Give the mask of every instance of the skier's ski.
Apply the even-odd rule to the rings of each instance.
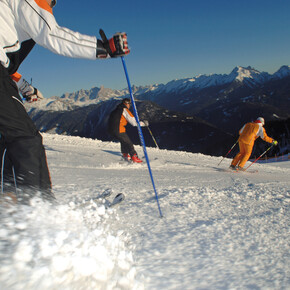
[[[125,195],[122,193],[120,193],[116,195],[112,202],[108,203],[107,207],[108,206],[109,207],[113,207],[117,205],[122,202],[125,198]]]
[[[241,173],[256,173],[259,171],[257,170],[244,170],[246,171],[242,170],[234,170],[234,172]]]
[[[92,203],[92,202],[96,202],[99,200],[103,200],[102,202],[105,207],[106,208],[110,208],[117,205],[122,202],[125,198],[125,195],[122,193],[117,194],[114,198],[112,202],[111,202],[105,198],[109,197],[112,193],[113,192],[111,189],[107,189],[99,195],[85,200],[78,204],[77,208],[82,208],[86,207]],[[93,203],[92,205],[94,205]]]
[[[129,165],[134,163],[133,162],[132,160],[128,160],[123,158],[119,161],[119,164],[125,165]]]
[[[91,200],[95,200],[102,199],[109,197],[112,193],[113,192],[112,189],[109,188],[105,190],[100,194],[96,196],[92,197],[91,197],[83,201],[83,203],[87,203],[91,201]]]
[[[213,168],[216,169],[216,170],[221,172],[236,173],[256,173],[259,171],[257,170],[248,170],[244,171],[240,170],[227,168],[228,169],[220,168]]]
[[[102,200],[100,199],[105,199],[111,195],[113,191],[111,191],[113,190],[109,188],[105,190],[102,193],[97,195],[81,201],[77,201],[76,203],[78,206],[79,207],[84,207],[88,205],[93,201]]]
[[[239,169],[241,170],[237,169],[229,169],[225,170],[228,172],[243,173],[256,173],[259,171],[257,170],[243,170]]]
[[[140,163],[129,161],[120,161],[119,164],[123,166],[128,166],[132,167],[130,166],[137,167],[143,167],[144,165],[143,161],[142,163]]]

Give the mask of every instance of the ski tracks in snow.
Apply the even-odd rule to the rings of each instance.
[[[145,164],[134,166],[124,166],[116,165],[120,159],[118,144],[106,144],[106,152],[99,155],[100,149],[96,148],[96,161],[102,166],[91,171],[95,174],[95,183],[105,187],[111,187],[126,194],[126,199],[117,210],[118,221],[113,218],[110,227],[117,232],[120,228],[129,236],[126,243],[128,250],[132,252],[136,267],[136,279],[142,281],[147,289],[165,289],[188,288],[192,289],[267,288],[287,288],[289,272],[286,266],[288,258],[289,196],[289,169],[255,164],[255,168],[259,170],[258,174],[241,174],[233,172],[224,172],[216,170],[219,158],[197,154],[152,149],[148,149],[151,166],[164,218],[160,219],[153,191]],[[220,168],[227,169],[231,161],[226,158]],[[87,166],[92,165],[92,160],[87,160]],[[142,148],[135,146],[139,153]],[[79,169],[74,171],[80,174]],[[85,171],[90,174],[91,170]]]
[[[178,152],[148,148],[148,153],[161,207],[164,217],[160,218],[146,164],[138,165],[120,165],[119,144],[81,138],[45,134],[44,138],[47,148],[48,162],[56,195],[60,204],[52,208],[43,205],[15,212],[5,210],[1,211],[0,248],[0,285],[7,289],[12,286],[16,289],[41,287],[45,289],[112,289],[116,288],[123,289],[286,289],[289,285],[289,241],[289,166],[254,165],[260,172],[256,174],[240,174],[216,170],[220,158],[183,152]],[[122,191],[127,197],[116,209],[106,209],[101,200],[87,204],[84,208],[77,208],[77,202],[96,196],[108,188],[117,194]],[[219,168],[228,169],[230,159],[225,159]],[[141,146],[136,146],[137,152],[142,156]]]

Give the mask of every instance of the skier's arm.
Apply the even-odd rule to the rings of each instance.
[[[128,109],[124,108],[123,113],[123,115],[125,118],[131,125],[136,127],[137,126],[137,122],[134,116],[133,115]],[[149,122],[147,121],[141,121],[139,122],[141,127],[148,126],[149,124]]]
[[[15,5],[11,4],[11,5],[22,29],[37,43],[55,53],[70,57],[80,58],[96,59],[97,38],[93,36],[84,35],[59,26],[56,21],[52,13],[52,11],[45,0],[38,0],[37,2],[33,0],[26,0],[24,1],[12,1]]]
[[[273,139],[267,135],[265,129],[262,127],[260,127],[259,132],[258,130],[257,136],[261,137],[263,140],[269,143],[273,143],[274,139]]]
[[[126,120],[133,126],[135,127],[137,126],[137,122],[135,118],[131,112],[127,109],[125,108],[123,111],[123,115]],[[141,127],[144,127],[149,126],[149,122],[147,121],[141,121],[139,122]]]
[[[133,126],[137,126],[137,122],[134,116],[133,115],[128,109],[124,108],[123,111],[123,115],[124,117],[128,122],[129,123]]]

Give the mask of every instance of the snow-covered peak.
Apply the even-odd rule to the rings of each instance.
[[[116,90],[105,88],[102,85],[101,88],[95,87],[89,90],[82,89],[76,92],[68,93],[63,94],[61,97],[57,97],[45,98],[45,99],[30,103],[25,102],[25,106],[28,112],[35,109],[42,111],[68,111],[73,109],[77,107],[81,107],[99,103],[107,100],[117,98],[121,98],[127,94],[127,90]]]
[[[25,106],[27,111],[29,112],[36,109],[36,110],[43,111],[66,111],[74,109],[76,106],[73,100],[67,99],[63,99],[54,96],[54,97],[49,98],[45,98],[31,103],[25,102]]]
[[[230,74],[219,74],[199,75],[195,77],[180,79],[173,80],[168,83],[163,87],[159,89],[167,92],[174,91],[184,91],[193,88],[198,89],[202,89],[214,86],[219,86],[230,83],[234,81],[245,82],[253,84],[255,83],[260,84],[270,79],[272,77],[268,73],[264,72],[260,72],[257,70],[249,66],[248,67],[236,66]]]
[[[229,76],[229,79],[235,80],[240,82],[244,82],[245,80],[249,81],[253,83],[261,83],[269,79],[270,75],[268,73],[262,72],[262,73],[255,69],[249,66],[247,67],[238,66],[233,69]]]
[[[100,88],[96,87],[93,88],[89,90],[86,90],[82,89],[76,92],[63,94],[60,98],[63,99],[68,99],[78,103],[82,103],[86,102],[97,103],[113,97],[118,97],[124,94],[124,92],[123,91],[115,90],[101,86]]]
[[[247,67],[238,66],[234,68],[230,74],[208,74],[198,75],[194,77],[172,80],[165,84],[158,84],[143,86],[132,86],[133,94],[137,97],[146,94],[150,94],[151,100],[160,95],[166,93],[182,93],[192,89],[200,90],[211,87],[218,86],[222,86],[234,82],[238,82],[253,86],[262,84],[272,79],[279,79],[290,75],[290,66],[284,64],[276,73],[271,75],[266,72],[261,72],[249,66]],[[54,97],[30,104],[26,104],[27,110],[35,109],[44,110],[65,111],[77,107],[87,106],[111,99],[120,99],[128,96],[128,89],[116,90],[102,87],[95,87],[88,90],[82,89],[76,92],[68,93],[63,94],[61,97]]]
[[[282,66],[273,76],[276,78],[282,78],[286,77],[290,75],[290,66],[286,65]]]

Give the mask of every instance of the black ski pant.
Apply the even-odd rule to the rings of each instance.
[[[12,192],[16,192],[16,181],[14,178],[13,166],[11,162],[11,161],[6,153],[7,153],[3,136],[0,136],[0,155],[1,161],[0,159],[1,171],[1,175],[0,173],[1,179],[1,190],[4,193]]]
[[[114,133],[113,136],[120,141],[121,145],[121,150],[122,154],[130,154],[130,156],[134,156],[132,155],[137,154],[134,148],[134,146],[132,142],[127,134],[128,133]]]
[[[15,173],[15,179],[17,187],[17,193],[21,198],[34,196],[36,193],[40,192],[42,196],[49,199],[53,198],[50,176],[47,164],[45,150],[42,141],[42,137],[35,126],[33,122],[27,113],[18,92],[18,88],[9,75],[7,70],[0,63],[0,132],[1,136],[0,149],[1,158],[0,165],[7,168],[4,172],[8,172],[7,180],[11,180],[11,165]],[[5,159],[2,153],[6,150]]]

